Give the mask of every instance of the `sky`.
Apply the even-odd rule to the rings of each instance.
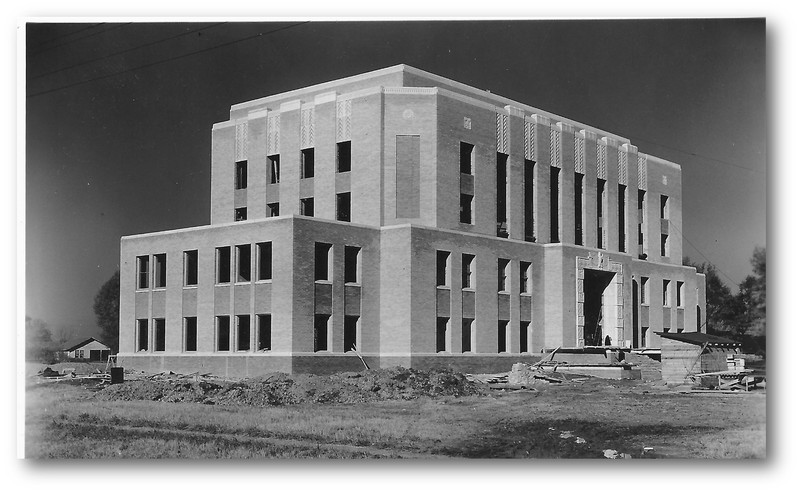
[[[626,137],[642,151],[682,165],[684,254],[696,262],[711,262],[733,288],[751,271],[749,260],[755,247],[767,245],[767,106],[766,35],[764,19],[678,20],[537,21],[331,22],[297,20],[267,23],[195,22],[27,23],[25,42],[25,312],[55,327],[67,327],[76,335],[97,335],[92,306],[95,294],[118,268],[120,236],[210,224],[210,126],[228,119],[230,105],[285,91],[403,63]]]

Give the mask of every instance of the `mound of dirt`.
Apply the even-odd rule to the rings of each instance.
[[[427,396],[463,396],[481,394],[487,391],[484,387],[466,380],[465,376],[448,369],[426,371],[396,367],[394,368],[340,373],[328,376],[275,373],[258,378],[246,379],[236,382],[212,381],[194,381],[183,379],[137,380],[109,386],[96,394],[96,398],[106,400],[152,400],[170,402],[197,402],[211,404],[265,406],[307,403],[354,403],[396,399],[407,400]]]

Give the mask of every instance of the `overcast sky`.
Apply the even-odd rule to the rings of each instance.
[[[226,121],[232,104],[401,63],[405,63],[628,138],[640,151],[679,163],[683,168],[684,253],[697,262],[712,261],[732,287],[751,271],[749,261],[753,248],[766,245],[766,113],[765,24],[763,20],[427,22],[376,22],[190,23],[27,24],[26,43],[26,313],[53,326],[69,325],[82,334],[94,334],[93,298],[100,287],[118,268],[120,236],[208,224],[210,208],[210,138],[212,123]]]

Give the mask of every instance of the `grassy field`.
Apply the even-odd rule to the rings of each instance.
[[[425,398],[350,404],[305,404],[262,407],[151,401],[109,401],[96,399],[93,389],[74,384],[63,383],[29,387],[26,394],[26,456],[32,458],[602,458],[609,449],[638,458],[766,458],[766,391],[737,394],[676,393],[656,383],[611,382],[593,379],[544,388],[540,391],[494,392],[479,396]]]

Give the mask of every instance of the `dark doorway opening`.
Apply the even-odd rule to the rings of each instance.
[[[584,280],[584,346],[604,346],[604,336],[611,334],[610,328],[615,327],[616,300],[610,299],[617,296],[615,286],[610,282],[614,279],[615,273],[589,269],[585,269]],[[604,335],[604,327],[607,328]],[[614,313],[610,313],[612,308]]]

